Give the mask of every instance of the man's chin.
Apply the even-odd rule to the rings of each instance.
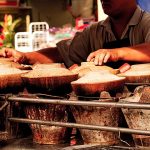
[[[111,15],[111,12],[108,10],[103,9],[104,13],[108,15],[108,16]]]

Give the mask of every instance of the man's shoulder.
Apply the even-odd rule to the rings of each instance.
[[[98,21],[100,22],[96,22],[92,24],[88,27],[88,30],[95,30],[99,28],[103,27],[103,21]]]
[[[149,19],[150,21],[150,12],[144,11],[143,19]]]
[[[144,10],[143,15],[141,20],[141,24],[145,26],[150,26],[150,13],[145,11]]]

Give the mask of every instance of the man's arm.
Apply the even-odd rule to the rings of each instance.
[[[146,63],[150,62],[150,43],[145,43],[137,45],[130,47],[122,48],[120,51],[120,56],[119,56],[121,60],[130,61],[134,61],[139,62]]]
[[[54,48],[47,48],[43,49],[33,52],[29,52],[25,53],[25,55],[26,59],[29,64],[34,64],[38,62],[41,63],[61,63],[63,61],[61,57],[57,48],[56,47]]]
[[[128,61],[133,61],[137,62],[146,63],[150,62],[150,43],[145,43],[130,47],[126,47],[111,49],[100,49],[96,51],[91,53],[87,58],[87,61],[95,61],[93,62],[97,65],[101,65],[107,62],[109,62],[113,61],[114,62],[119,60]]]
[[[27,52],[25,53],[17,51],[13,49],[7,48],[3,48],[0,52],[0,56],[7,57],[7,58],[9,57],[13,58],[14,62],[17,62],[27,64],[44,63],[54,63],[58,62],[56,63],[62,62],[62,59],[59,53],[57,48],[56,47],[54,48],[47,48],[43,49],[33,52]]]

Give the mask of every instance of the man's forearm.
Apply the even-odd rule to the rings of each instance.
[[[117,49],[119,50],[119,59],[127,61],[134,61],[141,62],[145,63],[150,62],[150,43],[143,43],[145,44],[140,44],[135,46],[129,47],[125,47]]]
[[[44,48],[46,49],[42,49],[34,52],[29,52],[25,53],[26,60],[25,60],[27,64],[43,63],[57,63],[62,62],[62,59],[59,53],[57,48]]]

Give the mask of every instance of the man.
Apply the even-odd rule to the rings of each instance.
[[[38,52],[22,53],[8,49],[3,49],[0,53],[1,56],[8,57],[13,57],[15,61],[19,61],[17,62],[24,63],[33,64],[37,62],[41,63],[60,62],[64,62],[68,68],[74,64],[79,64],[84,61],[93,61],[97,65],[107,64],[115,68],[117,68],[125,62],[138,63],[143,63],[150,62],[150,14],[140,9],[137,5],[136,0],[101,0],[104,11],[109,17],[105,21],[99,22],[87,28],[82,32],[77,34],[72,40],[62,41],[58,43],[56,48],[49,48],[37,51]]]

